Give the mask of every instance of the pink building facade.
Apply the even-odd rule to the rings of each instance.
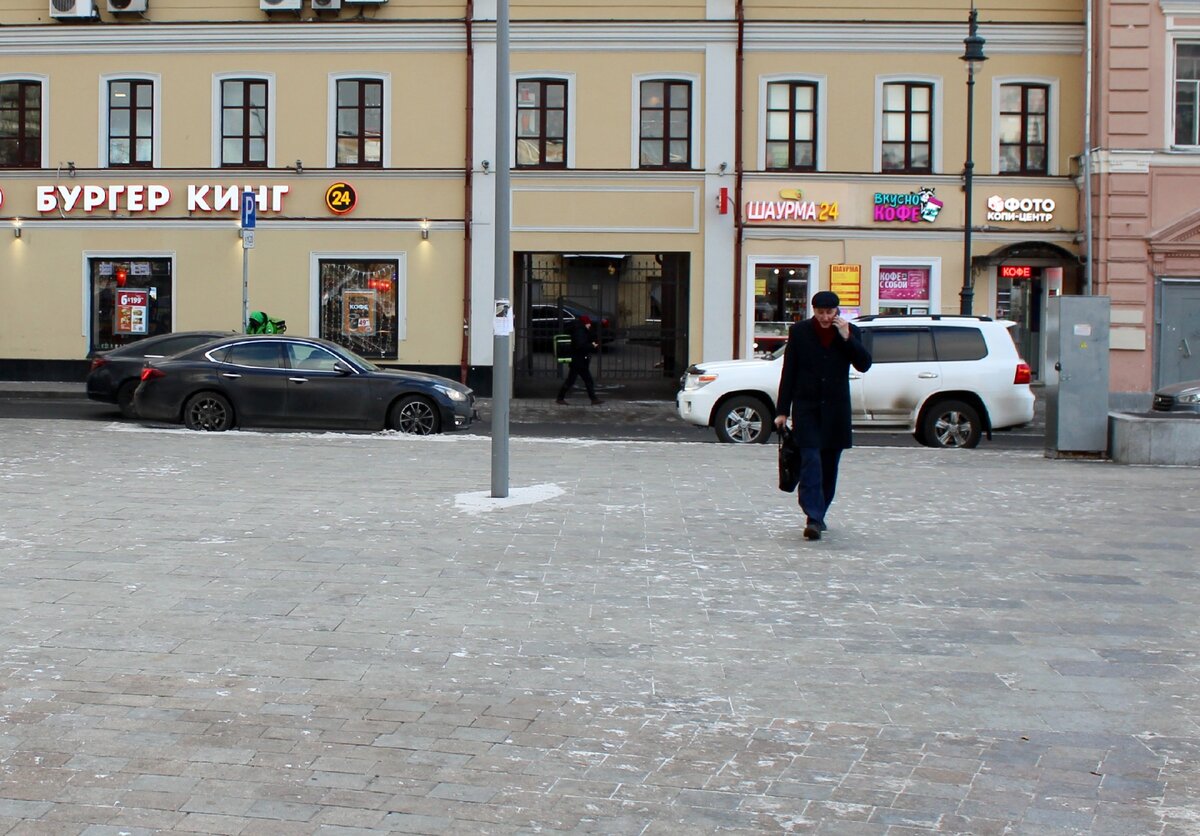
[[[1091,222],[1086,249],[1091,258],[1091,292],[1112,298],[1110,385],[1115,407],[1148,407],[1150,394],[1157,386],[1200,377],[1200,1],[1187,0],[1109,0],[1094,5],[1091,115],[1090,195],[1081,203]]]

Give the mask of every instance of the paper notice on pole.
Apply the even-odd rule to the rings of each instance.
[[[511,336],[514,329],[514,319],[510,300],[504,299],[497,299],[495,303],[494,332],[494,336]]]

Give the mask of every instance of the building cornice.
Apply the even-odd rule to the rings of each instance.
[[[464,50],[464,25],[457,21],[379,21],[368,23],[304,23],[271,23],[12,26],[0,28],[0,51],[7,55],[151,53],[228,53],[286,51],[343,52],[439,52]],[[755,52],[940,53],[959,55],[962,51],[963,24],[956,22],[898,23],[798,22],[754,22],[746,25],[745,48]],[[513,50],[546,52],[613,51],[698,51],[709,45],[736,42],[736,25],[725,21],[682,22],[664,21],[623,23],[566,21],[515,23],[511,36]],[[990,57],[1008,54],[1082,54],[1084,35],[1083,24],[1007,24],[981,27]],[[478,43],[495,42],[495,24],[478,22],[471,37]]]

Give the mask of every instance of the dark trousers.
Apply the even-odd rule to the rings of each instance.
[[[588,395],[590,399],[596,400],[594,382],[590,372],[590,357],[573,358],[569,364],[569,370],[567,378],[558,392],[557,399],[562,400],[574,384],[577,378],[583,381]]]
[[[841,453],[842,449],[801,448],[800,453],[800,479],[797,492],[799,504],[809,521],[824,525],[826,512],[832,503],[835,494]]]

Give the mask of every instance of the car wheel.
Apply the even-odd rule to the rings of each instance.
[[[184,424],[189,429],[199,431],[219,432],[231,429],[234,424],[234,414],[229,401],[223,396],[214,392],[202,392],[188,398],[184,408]]]
[[[980,442],[982,435],[982,425],[978,411],[969,404],[955,400],[946,400],[935,403],[927,409],[923,422],[925,443],[932,447],[951,448],[976,448]]]
[[[124,382],[118,389],[116,399],[118,407],[123,417],[128,418],[136,418],[136,411],[133,404],[134,393],[139,383],[137,379]]]
[[[714,420],[714,426],[718,440],[723,443],[747,444],[752,443],[765,443],[770,437],[773,419],[764,403],[756,398],[745,396],[730,399],[721,406]]]
[[[405,433],[424,435],[434,434],[440,432],[441,419],[437,407],[427,399],[416,395],[409,395],[396,402],[392,407],[389,414],[389,425],[392,429]]]

